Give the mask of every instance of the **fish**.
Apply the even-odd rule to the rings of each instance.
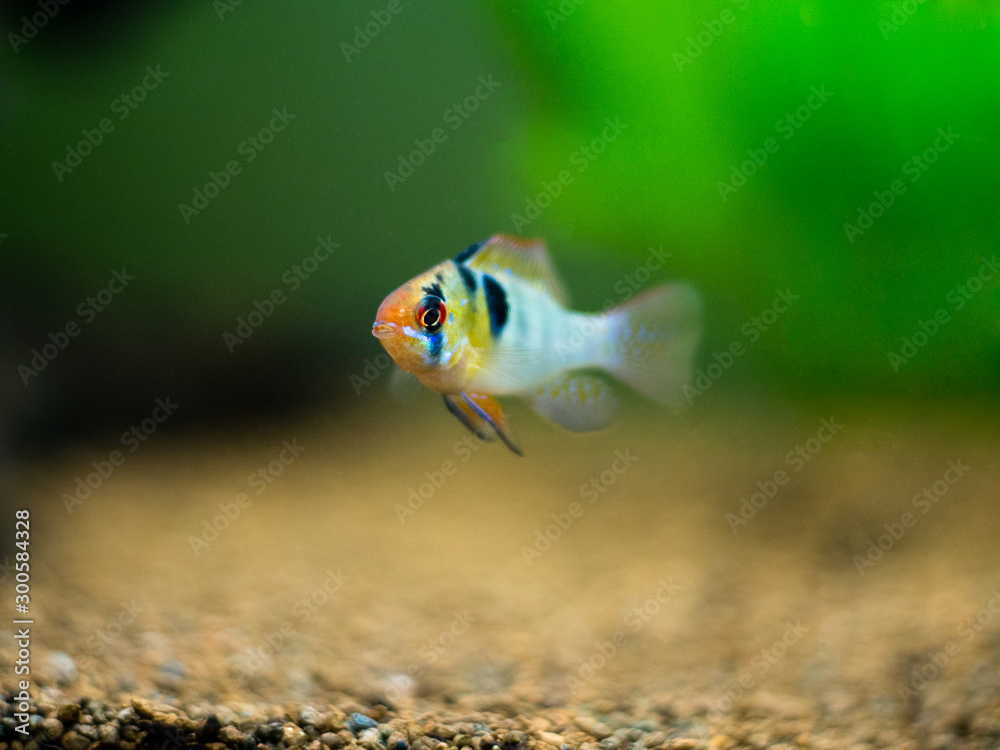
[[[609,375],[663,405],[679,406],[690,378],[701,329],[701,297],[692,285],[680,281],[653,288],[596,314],[569,310],[565,290],[556,274],[543,241],[498,234],[472,245],[393,290],[378,307],[372,332],[399,368],[415,375],[423,385],[442,394],[447,409],[482,440],[500,440],[515,454],[522,455],[497,396],[521,397],[540,415],[572,432],[589,432],[608,427],[618,415],[621,400],[606,379]]]

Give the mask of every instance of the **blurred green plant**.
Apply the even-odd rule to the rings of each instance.
[[[561,222],[607,245],[638,248],[665,241],[678,269],[699,281],[710,297],[705,363],[737,341],[775,378],[804,386],[947,391],[956,387],[1000,385],[1000,274],[994,275],[997,246],[1000,92],[993,79],[1000,64],[1000,7],[994,3],[856,2],[709,0],[690,3],[604,3],[581,0],[506,0],[492,4],[539,87],[531,120],[531,147],[522,155],[529,183],[541,191],[565,169],[575,176],[532,228]],[[801,297],[774,328],[751,341],[741,330],[769,306],[778,289]],[[609,119],[626,124],[627,130],[579,173],[569,156],[599,138]]]

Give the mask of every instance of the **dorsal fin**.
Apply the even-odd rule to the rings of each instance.
[[[513,275],[549,293],[561,304],[566,304],[566,294],[552,267],[546,247],[541,239],[523,239],[509,235],[497,234],[466,249],[455,258],[455,262],[460,265],[464,264],[471,268],[501,279]]]

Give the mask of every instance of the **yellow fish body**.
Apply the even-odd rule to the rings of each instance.
[[[685,284],[661,285],[608,312],[589,314],[566,309],[564,293],[541,240],[526,240],[499,234],[470,247],[396,289],[380,305],[372,331],[401,369],[414,373],[424,385],[443,394],[446,405],[467,427],[486,439],[498,436],[519,455],[497,395],[516,395],[528,400],[536,411],[570,430],[581,432],[602,429],[617,416],[619,401],[604,378],[592,371],[603,370],[656,401],[676,404],[689,377],[700,330],[700,299],[693,288]]]

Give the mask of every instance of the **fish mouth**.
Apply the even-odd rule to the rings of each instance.
[[[376,338],[383,339],[391,337],[399,330],[399,326],[395,323],[378,320],[373,325],[372,333]]]

